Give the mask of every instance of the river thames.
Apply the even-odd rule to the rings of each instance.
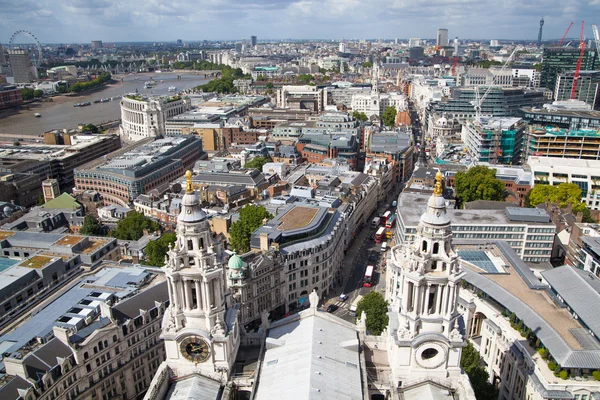
[[[68,97],[64,96],[56,97],[54,102],[43,102],[31,103],[29,111],[25,107],[19,110],[1,110],[0,115],[0,133],[31,135],[36,136],[50,130],[66,128],[70,129],[75,128],[81,123],[99,124],[120,118],[120,102],[118,98],[104,103],[92,103],[96,100],[120,96],[137,91],[141,94],[158,95],[175,94],[168,91],[168,87],[175,86],[178,92],[203,84],[211,80],[197,75],[181,75],[181,79],[177,79],[177,74],[169,73],[156,73],[154,74],[138,74],[125,76],[123,82],[110,85],[103,90],[80,96]],[[151,89],[144,89],[144,84],[152,76],[157,85]],[[91,106],[81,107],[74,107],[74,103],[92,102]],[[37,118],[33,115],[37,112],[42,116]]]

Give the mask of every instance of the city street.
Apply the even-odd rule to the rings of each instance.
[[[386,253],[381,253],[381,244],[377,244],[369,238],[375,233],[376,229],[367,225],[359,234],[356,238],[354,243],[350,246],[344,259],[341,271],[341,275],[343,280],[342,286],[336,286],[325,301],[322,307],[326,308],[332,304],[336,305],[338,309],[334,311],[335,315],[349,321],[354,322],[354,317],[350,315],[349,308],[357,296],[366,294],[373,290],[379,290],[383,296],[385,289],[385,268],[383,264]],[[373,283],[373,287],[363,287],[363,280],[367,265],[374,265]],[[346,301],[341,301],[339,297],[342,293],[347,295]],[[369,255],[372,253],[373,260],[369,260]],[[394,212],[393,208],[388,208]],[[391,199],[396,197],[390,196]]]

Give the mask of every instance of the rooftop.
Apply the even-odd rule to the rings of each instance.
[[[19,266],[24,267],[38,269],[43,267],[52,261],[53,261],[53,258],[48,257],[39,255],[35,255],[19,264]]]
[[[276,229],[281,231],[285,231],[298,229],[307,226],[311,222],[318,212],[320,210],[317,208],[296,206],[292,208],[289,212],[286,213],[278,220],[282,222],[277,225]]]
[[[566,368],[587,368],[594,369],[600,367],[600,352],[597,341],[594,337],[587,332],[577,320],[573,318],[569,309],[561,306],[551,294],[548,285],[538,280],[531,271],[508,245],[498,246],[505,243],[499,241],[489,247],[484,251],[492,258],[497,257],[501,258],[505,266],[501,273],[489,273],[483,269],[473,266],[471,262],[462,263],[465,273],[465,280],[485,293],[496,302],[515,314],[531,329],[550,352],[556,361]],[[577,304],[587,301],[590,306],[595,303],[585,296],[581,296]],[[575,293],[575,286],[580,294],[581,283],[569,288],[570,293]],[[548,274],[555,274],[555,269],[550,269],[541,273],[544,277]],[[597,292],[594,297],[600,297]],[[575,282],[571,280],[567,285]]]
[[[530,134],[537,136],[551,136],[584,137],[600,137],[600,130],[594,129],[570,129],[548,126],[534,125],[528,126],[528,129]]]

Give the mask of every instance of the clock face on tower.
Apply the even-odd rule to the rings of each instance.
[[[205,340],[198,336],[189,336],[184,339],[180,344],[180,350],[182,355],[188,360],[195,363],[200,363],[205,362],[208,358],[210,354],[210,350],[209,346]]]

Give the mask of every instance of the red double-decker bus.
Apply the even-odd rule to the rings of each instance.
[[[367,268],[365,273],[363,286],[366,287],[371,287],[372,285],[372,278],[374,267],[375,266],[369,265]]]
[[[387,222],[388,218],[390,218],[391,214],[391,213],[389,210],[385,212],[381,218],[381,224],[385,226]]]
[[[384,239],[385,241],[385,227],[381,226],[377,231],[374,236],[374,239],[376,244],[380,244]]]

